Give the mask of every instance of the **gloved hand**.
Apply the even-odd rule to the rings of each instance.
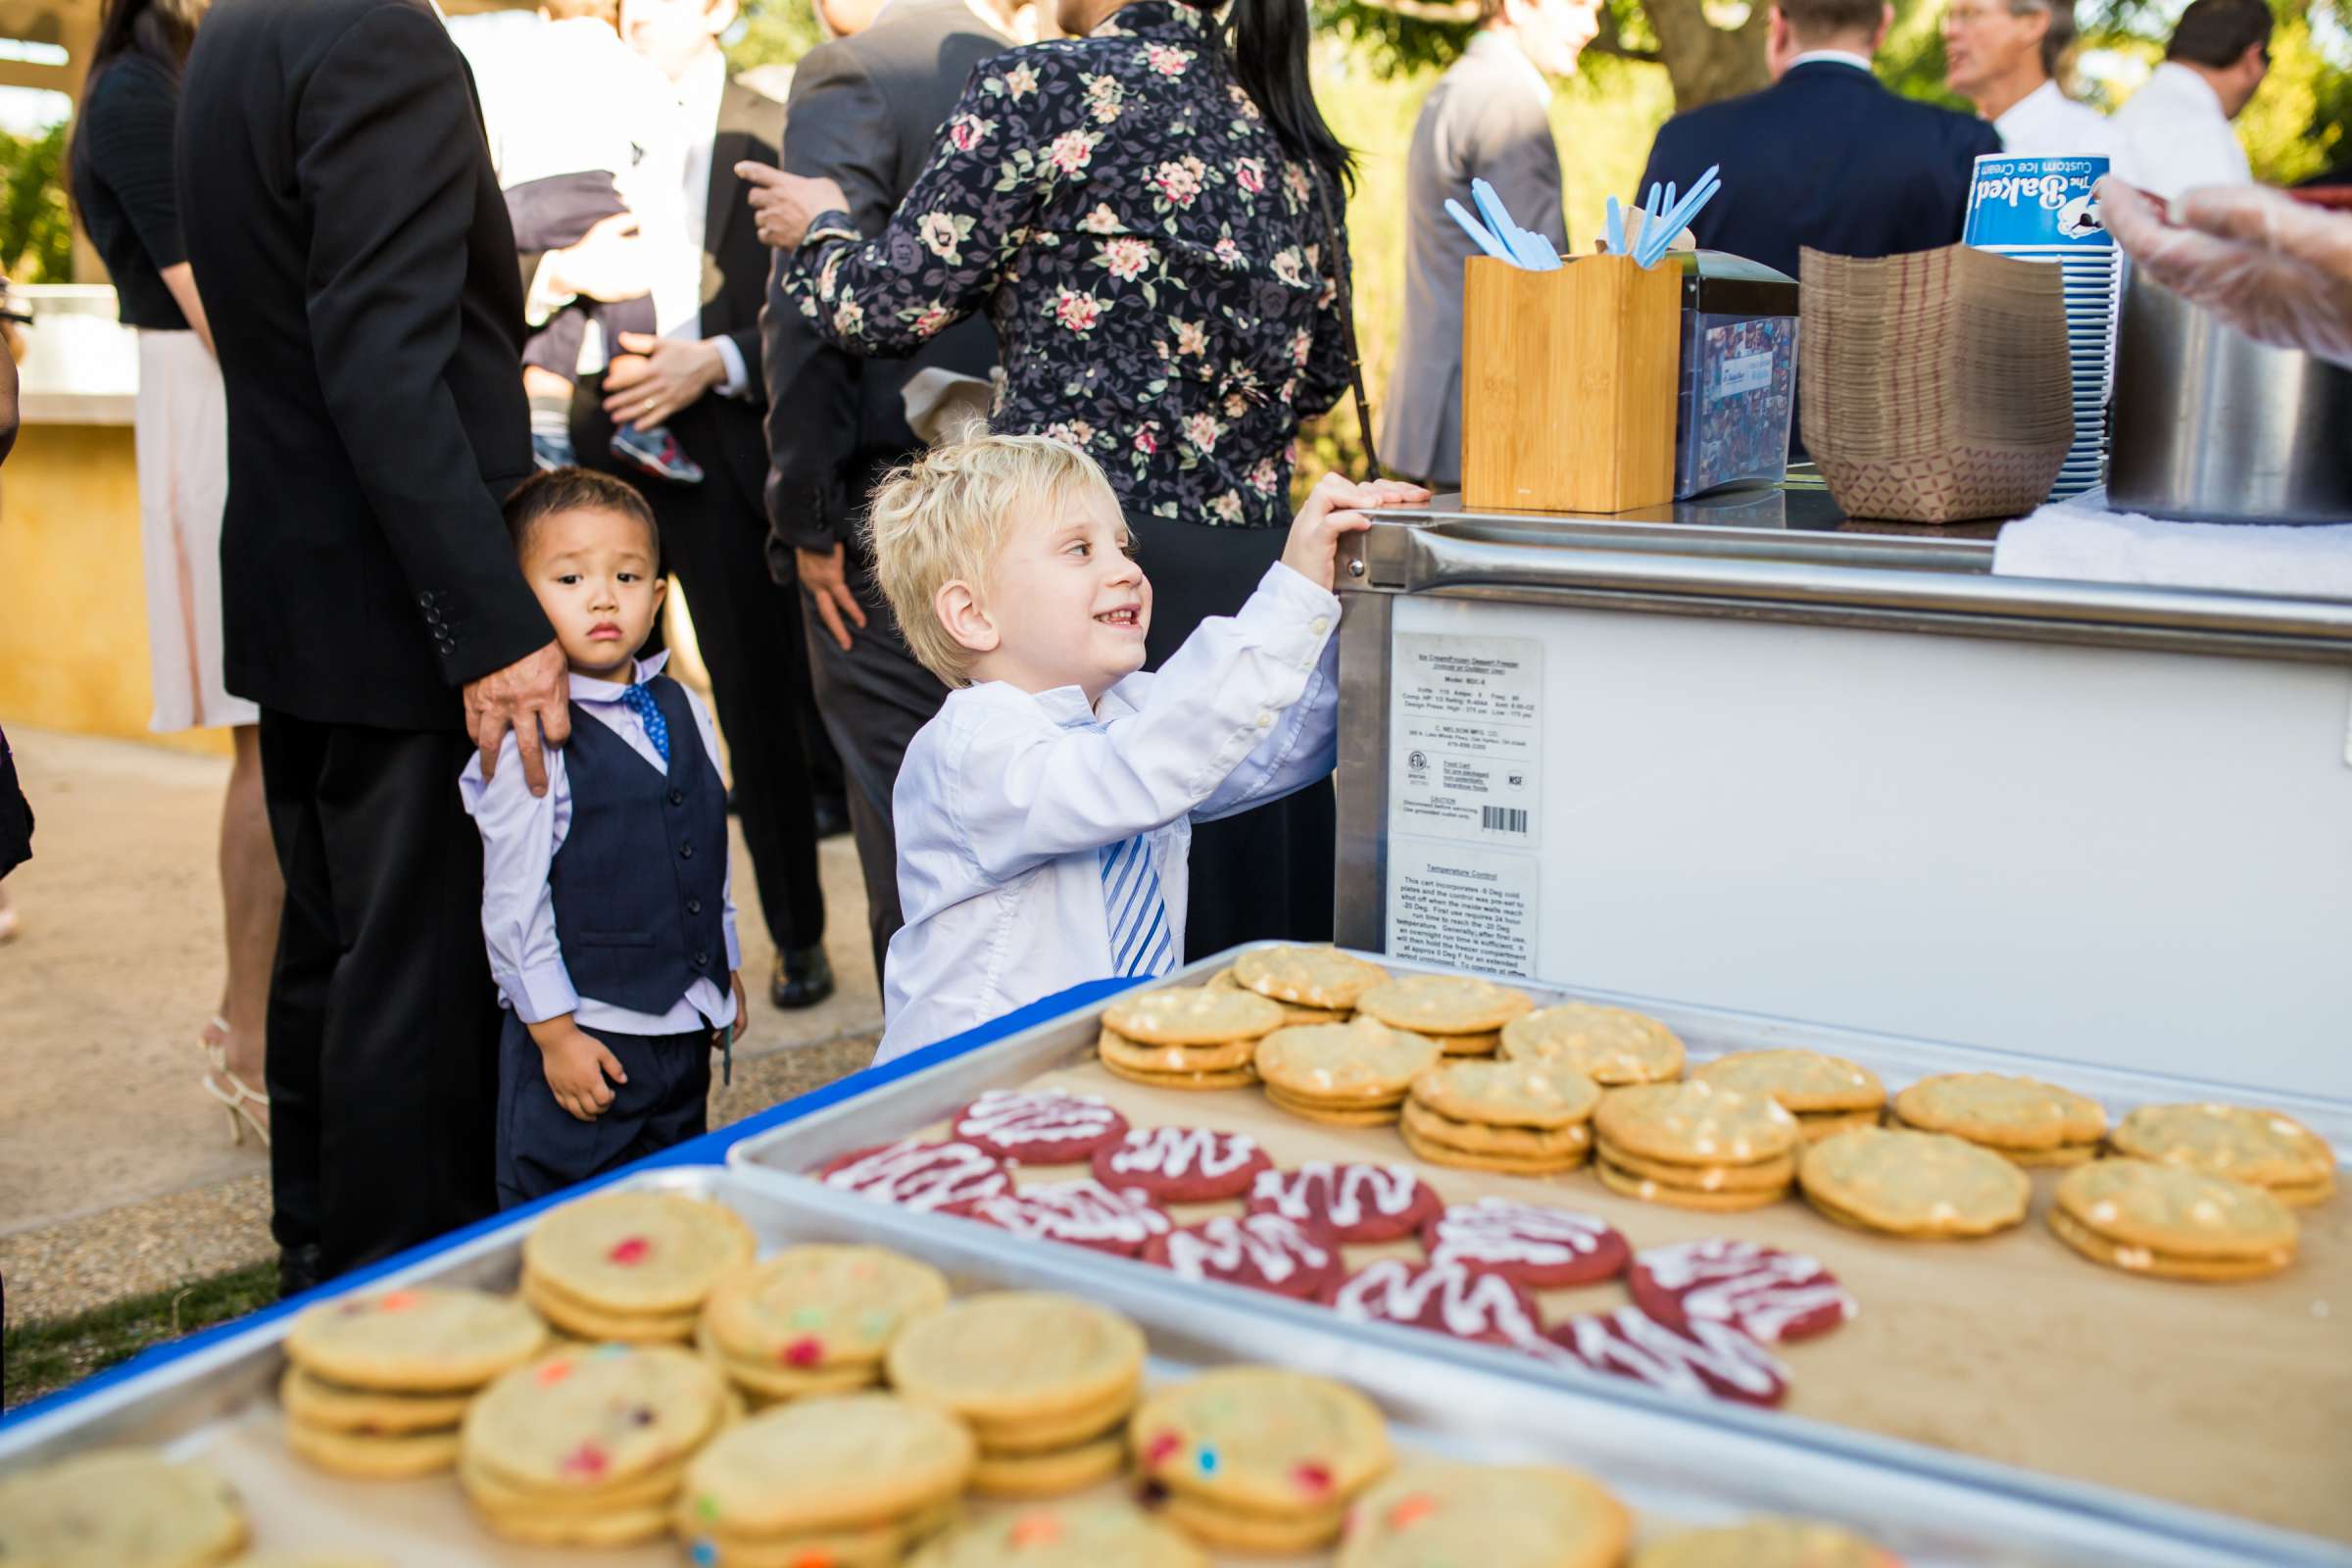
[[[2098,197],[2106,225],[2132,261],[2154,280],[2214,313],[2251,338],[2272,345],[2299,349],[2352,368],[2352,217],[2296,201],[2278,191],[2254,185],[2201,187],[2171,203],[2169,217],[2150,197],[2112,175],[2099,182]]]

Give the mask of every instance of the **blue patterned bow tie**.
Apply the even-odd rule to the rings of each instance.
[[[643,684],[634,684],[622,689],[618,700],[638,715],[652,744],[666,767],[670,759],[670,744],[666,721],[651,692]]]

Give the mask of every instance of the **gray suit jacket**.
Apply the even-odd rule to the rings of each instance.
[[[867,487],[879,470],[920,445],[905,417],[902,388],[912,373],[932,366],[986,377],[998,358],[994,329],[979,317],[946,330],[908,361],[868,363],[818,339],[782,289],[779,253],[761,318],[769,407],[767,507],[771,530],[770,566],[786,581],[792,546],[822,550],[837,542],[855,546]],[[938,131],[977,64],[1012,47],[1012,39],[988,30],[963,0],[893,0],[877,22],[862,33],[819,45],[797,64],[788,102],[782,166],[794,174],[830,176],[841,184],[858,227],[867,235],[880,232],[931,156]]]
[[[1490,181],[1519,225],[1545,235],[1564,256],[1567,251],[1558,155],[1534,68],[1511,39],[1483,31],[1427,95],[1417,121],[1407,163],[1406,289],[1402,333],[1388,386],[1378,441],[1384,465],[1394,472],[1454,486],[1460,476],[1463,264],[1477,248],[1444,209],[1450,196],[1475,216],[1470,187],[1473,177]]]

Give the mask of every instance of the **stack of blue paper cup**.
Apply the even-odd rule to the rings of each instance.
[[[2051,494],[2052,501],[2077,494],[2104,483],[2107,404],[2111,393],[2122,259],[2102,221],[2091,190],[2110,167],[2107,158],[1989,155],[1977,158],[1968,202],[1964,239],[1968,245],[2026,260],[2053,262],[2064,269],[2064,296],[2076,435]]]

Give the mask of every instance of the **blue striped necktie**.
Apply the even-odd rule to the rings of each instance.
[[[1141,834],[1098,851],[1114,976],[1157,976],[1166,972],[1173,957],[1173,943],[1159,879],[1147,837]]]

